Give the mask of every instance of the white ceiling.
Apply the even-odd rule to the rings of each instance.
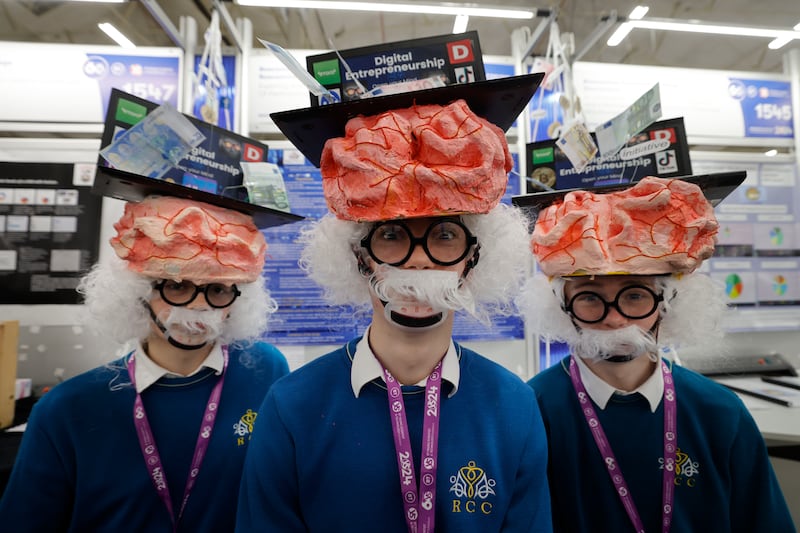
[[[245,7],[226,2],[225,6],[233,19],[246,18],[252,22],[254,35],[293,49],[332,49],[326,39],[326,33],[338,49],[343,49],[449,33],[452,28],[453,16],[383,14]],[[0,40],[55,43],[114,44],[97,27],[98,22],[111,22],[139,46],[175,46],[143,2],[134,1],[122,4],[99,4],[42,0],[0,0]],[[800,48],[800,41],[794,41],[780,50],[768,50],[766,38],[716,36],[635,29],[619,47],[609,48],[604,44],[611,32],[605,33],[580,60],[589,61],[757,72],[783,72],[783,55],[791,48]],[[753,25],[789,29],[800,21],[800,0],[651,0],[648,16],[683,20],[696,19],[710,22]],[[482,5],[555,9],[560,32],[574,34],[576,48],[580,49],[604,17],[615,10],[623,17],[639,2],[616,0],[577,0],[547,1],[537,4],[523,0],[479,1]],[[511,55],[510,35],[515,29],[527,26],[533,30],[542,19],[527,21],[471,18],[468,30],[478,30],[482,52],[491,55]],[[207,25],[214,0],[148,0],[161,9],[177,28],[181,15],[195,18],[201,35]],[[549,36],[546,31],[533,52],[542,55]]]

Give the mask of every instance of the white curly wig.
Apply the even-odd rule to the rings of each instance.
[[[513,299],[530,270],[532,258],[529,249],[528,221],[519,209],[499,203],[490,213],[463,215],[460,218],[480,244],[480,255],[478,263],[469,273],[459,290],[470,293],[476,308],[470,313],[481,322],[488,322],[490,314],[510,314],[514,312]],[[300,241],[305,245],[298,265],[324,290],[326,299],[333,305],[351,305],[362,311],[371,310],[369,279],[360,273],[355,251],[359,252],[361,239],[368,233],[374,223],[361,223],[337,219],[334,215],[329,214],[303,230]]]
[[[682,275],[655,276],[656,286],[663,291],[664,300],[659,307],[661,319],[656,342],[660,348],[690,347],[699,352],[706,350],[719,351],[721,341],[724,335],[720,322],[727,307],[724,288],[705,274],[694,273]],[[525,284],[515,302],[530,332],[548,341],[570,342],[575,337],[577,330],[569,315],[564,310],[564,284],[570,282],[560,277],[550,279],[540,273],[530,278]]]
[[[149,313],[142,303],[150,300],[153,289],[153,279],[133,272],[127,268],[127,263],[113,255],[109,260],[97,264],[81,280],[76,290],[84,296],[84,322],[100,334],[120,343],[144,340],[151,331],[151,321]],[[230,315],[226,321],[219,342],[227,344],[234,342],[246,344],[256,341],[266,331],[269,318],[277,309],[277,304],[266,289],[264,278],[260,277],[253,283],[236,284],[241,294],[230,307]]]

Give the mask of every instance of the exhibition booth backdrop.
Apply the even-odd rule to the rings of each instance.
[[[16,301],[2,300],[0,319],[21,321],[19,375],[35,374],[38,382],[54,382],[112,358],[121,347],[108,346],[83,331],[77,318],[80,306],[62,299],[86,265],[107,255],[112,222],[121,215],[122,202],[108,198],[85,198],[91,185],[91,171],[100,148],[99,138],[111,89],[117,88],[156,103],[168,102],[189,114],[199,109],[203,95],[191,89],[191,74],[197,60],[178,49],[140,49],[124,54],[116,47],[0,43],[0,89],[7,97],[0,101],[0,130],[16,132],[17,137],[0,138],[0,160],[5,166],[0,178],[0,207],[30,197],[28,213],[10,219],[1,214],[0,278],[4,283],[24,284],[36,275],[38,286]],[[738,307],[730,313],[729,331],[744,333],[736,349],[775,350],[796,355],[800,330],[800,195],[797,190],[798,166],[795,156],[731,153],[725,147],[796,147],[798,54],[789,58],[794,70],[781,75],[584,63],[573,64],[573,80],[590,130],[621,111],[656,83],[660,84],[664,119],[683,117],[690,146],[701,148],[690,152],[693,174],[740,169],[748,170],[747,182],[717,209],[721,224],[720,251],[704,268],[725,283],[729,299]],[[308,106],[308,91],[268,50],[252,49],[246,55],[226,56],[226,68],[235,72],[226,89],[238,98],[228,102],[229,115],[219,114],[219,125],[238,124],[240,134],[262,140],[269,148],[268,160],[281,168],[292,212],[313,220],[326,212],[318,170],[279,135],[269,113]],[[267,230],[269,254],[265,273],[280,307],[267,339],[280,346],[296,367],[362,331],[367,317],[352,316],[323,304],[320,291],[296,266],[302,222]],[[490,329],[460,316],[454,336],[527,378],[548,362],[516,317],[498,318]],[[527,190],[528,164],[522,152],[527,143],[546,140],[551,125],[565,122],[556,91],[540,90],[509,135],[516,165],[504,201]],[[487,80],[529,71],[531,65],[507,57],[483,56]],[[72,197],[81,206],[65,214],[48,204],[51,195],[56,206]],[[300,62],[322,51],[294,50],[289,52]],[[81,139],[42,138],[42,132],[92,137]],[[20,273],[16,267],[24,256],[28,271]],[[47,165],[56,177],[41,176]],[[93,204],[103,205],[100,220]]]

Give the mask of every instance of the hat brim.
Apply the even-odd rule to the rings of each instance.
[[[108,196],[127,201],[138,202],[151,195],[173,196],[210,204],[244,213],[251,216],[255,225],[260,229],[278,226],[303,220],[303,216],[290,213],[183,186],[166,181],[151,178],[108,167],[98,166],[92,192],[99,195]]]
[[[406,108],[416,105],[446,104],[462,98],[474,113],[499,127],[504,131],[508,130],[525,107],[543,80],[544,72],[525,75],[501,78],[471,83],[449,85],[444,87],[401,93],[315,107],[272,113],[270,117],[294,146],[301,151],[312,164],[319,167],[323,147],[328,139],[345,136],[345,126],[350,119],[359,116],[373,116],[390,110]]]
[[[698,185],[711,205],[715,207],[744,181],[747,175],[747,171],[724,172],[664,179],[678,179]],[[539,211],[564,198],[568,193],[585,189],[574,188],[553,191],[539,192],[522,195],[513,196],[511,200],[513,205],[517,206],[535,219]],[[586,190],[595,194],[602,194],[620,191],[630,188],[638,182],[623,184],[594,187]]]

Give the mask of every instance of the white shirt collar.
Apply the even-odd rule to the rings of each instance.
[[[135,380],[137,393],[140,393],[145,390],[163,377],[171,378],[182,377],[187,377],[196,374],[205,367],[214,369],[218,375],[222,373],[224,366],[224,359],[220,343],[215,344],[211,351],[206,358],[193,372],[186,376],[182,376],[163,368],[152,360],[146,353],[140,342],[135,352]]]
[[[382,366],[372,351],[368,341],[369,335],[369,326],[356,346],[355,354],[351,356],[352,360],[351,375],[351,384],[354,395],[358,399],[361,390],[366,384],[378,378],[384,379]],[[460,376],[460,368],[458,356],[452,338],[442,363],[442,379],[448,381],[453,387],[448,397],[452,397],[457,392]],[[427,378],[416,384],[420,386],[425,386]]]
[[[655,412],[663,396],[664,386],[663,375],[661,371],[660,360],[650,377],[641,385],[633,391],[622,391],[615,388],[604,381],[591,371],[585,362],[579,357],[573,356],[577,363],[581,379],[587,392],[592,400],[603,410],[612,396],[616,393],[627,395],[637,393],[641,394],[648,402],[651,408],[651,412]]]

